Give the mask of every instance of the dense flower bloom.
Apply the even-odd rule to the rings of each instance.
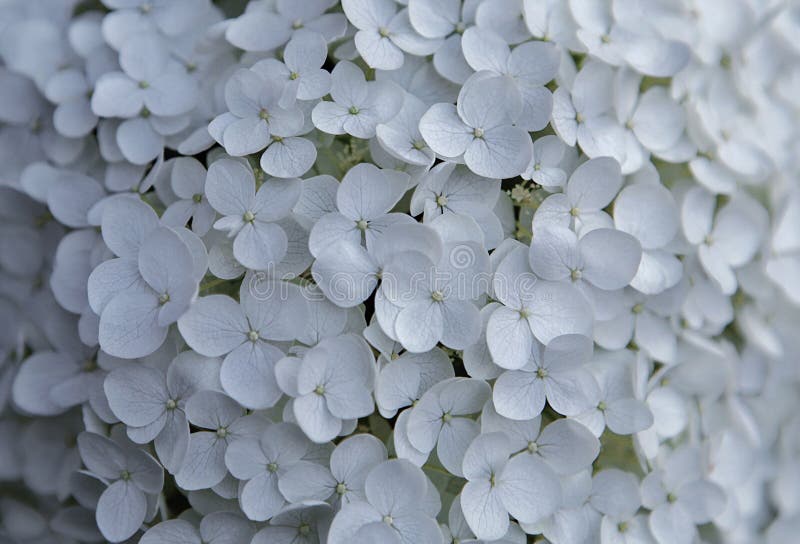
[[[800,531],[800,418],[798,414],[800,293],[799,14],[796,3],[748,0],[118,0],[87,1],[3,0],[0,4],[0,433],[0,541],[17,543],[140,542],[147,544],[511,544],[692,544],[696,542],[794,544]]]

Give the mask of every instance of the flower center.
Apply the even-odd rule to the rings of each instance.
[[[597,409],[601,411],[605,411],[607,409],[607,405],[605,401],[600,401],[597,406]]]
[[[638,303],[633,306],[631,310],[633,314],[641,314],[644,308],[642,303]]]
[[[270,117],[268,110],[264,108],[261,108],[259,112],[259,118],[263,120],[268,121]]]
[[[160,305],[163,305],[170,301],[170,297],[168,293],[163,293],[163,294],[159,296],[158,301]]]
[[[351,106],[348,110],[348,112],[352,115],[357,115],[359,112],[359,108],[358,108],[355,106]]]
[[[620,522],[617,526],[618,530],[620,533],[624,533],[628,530],[629,526],[627,522]]]
[[[293,71],[293,72],[290,73],[289,79],[292,80],[296,80],[299,76],[299,74],[298,73]]]
[[[675,494],[671,493],[670,492],[667,496],[667,501],[670,503],[674,503],[676,502],[678,498]]]
[[[131,475],[129,471],[125,470],[122,470],[120,474],[120,479],[124,481],[128,481],[131,479]]]
[[[442,302],[444,298],[444,294],[440,291],[436,290],[431,293],[431,298],[436,302]]]
[[[570,276],[573,282],[581,279],[582,275],[581,271],[577,269],[573,269],[575,270],[572,270]]]
[[[243,215],[243,220],[246,222],[251,223],[254,221],[255,217],[254,213],[250,211],[246,211]]]
[[[455,32],[459,34],[463,34],[466,29],[466,25],[462,22],[458,22],[455,26]]]
[[[581,112],[577,112],[575,116],[575,119],[577,123],[583,123],[585,119]]]
[[[385,27],[380,27],[378,30],[379,35],[383,38],[388,38],[390,34],[389,30]]]
[[[145,106],[143,106],[139,114],[142,118],[149,118],[151,114],[150,110]]]
[[[278,467],[277,463],[273,462],[271,462],[266,467],[268,472],[273,473],[277,472],[278,468]]]
[[[576,207],[572,207],[569,212],[572,217],[576,217],[580,215],[580,209]]]
[[[706,235],[704,238],[704,244],[710,246],[712,245],[714,240],[713,239],[711,235]]]
[[[168,399],[166,403],[166,406],[167,410],[173,410],[177,408],[177,402],[173,399]]]
[[[196,193],[198,194],[194,194],[192,198],[195,203],[200,203],[202,202],[203,194],[201,193]]]
[[[529,441],[527,445],[527,451],[532,454],[537,452],[538,450],[538,444],[533,441]]]
[[[259,338],[259,334],[258,331],[252,330],[250,330],[247,334],[248,339],[252,342],[256,342]]]
[[[424,141],[420,140],[414,140],[412,143],[412,147],[417,150],[421,150],[425,148],[426,145]]]
[[[303,26],[302,20],[298,19],[296,19],[296,20],[292,22],[292,28],[296,30],[302,28]]]
[[[150,12],[152,8],[151,4],[148,2],[143,2],[139,7],[140,12],[144,14],[146,14]]]
[[[325,389],[324,385],[319,385],[315,387],[314,392],[316,394],[321,396],[324,395],[325,391]]]
[[[548,372],[546,369],[542,368],[538,368],[536,371],[536,375],[539,379],[543,379],[547,377],[548,376]]]
[[[140,89],[146,89],[150,86],[148,82],[143,80],[139,81],[138,86]]]
[[[392,516],[387,514],[383,516],[382,521],[388,525],[392,525],[393,524],[393,520]]]
[[[361,219],[356,222],[356,226],[358,230],[363,231],[367,230],[368,226],[368,221]]]
[[[311,530],[310,526],[306,523],[302,523],[298,528],[298,533],[303,536],[306,536],[310,534]]]
[[[343,483],[338,483],[335,489],[336,493],[341,496],[342,495],[343,495],[347,492],[347,488],[345,484]]]
[[[442,207],[442,208],[446,206],[448,202],[447,198],[445,195],[441,194],[442,195],[437,196],[436,200],[437,206]]]
[[[496,485],[496,476],[493,472],[490,476],[489,481],[491,487],[495,487]]]
[[[228,436],[228,431],[226,427],[219,427],[216,432],[217,436],[220,438],[224,438]]]
[[[453,417],[449,412],[442,414],[442,418],[441,418],[444,423],[449,423],[451,420],[452,422]]]
[[[476,138],[482,139],[484,136],[484,130],[481,128],[475,128],[473,131],[473,136]]]

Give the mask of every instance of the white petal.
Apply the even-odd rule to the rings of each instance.
[[[145,164],[157,158],[164,148],[164,137],[157,133],[147,119],[137,117],[132,119],[125,120],[119,127],[116,134],[116,141],[122,153],[128,161],[134,164]]]
[[[580,242],[580,250],[584,265],[583,272],[585,279],[603,290],[612,290],[619,289],[628,285],[637,273],[641,259],[641,247],[637,239],[626,233],[610,229],[599,228],[584,235]]]
[[[192,524],[185,520],[181,519],[174,519],[161,522],[147,530],[140,540],[140,544],[199,544],[201,541],[197,530]]]
[[[636,320],[636,326],[634,339],[637,344],[646,351],[656,360],[671,363],[675,361],[677,347],[675,334],[668,322],[663,319],[653,315],[648,312],[643,312]]]
[[[465,152],[473,137],[471,129],[465,125],[458,115],[455,106],[448,104],[435,104],[424,114],[420,120],[419,130],[429,147],[435,152],[446,157],[458,157]]]
[[[197,299],[186,313],[178,320],[178,328],[189,346],[197,352],[207,356],[218,356],[226,354],[244,342],[249,328],[243,312],[237,303],[229,297],[222,295],[212,295]]]
[[[366,63],[372,68],[384,70],[396,70],[402,66],[404,59],[403,53],[388,37],[384,37],[375,29],[358,31],[355,36],[355,43],[359,53]]]
[[[333,439],[341,432],[342,420],[332,415],[328,409],[325,400],[323,396],[313,392],[306,395],[294,399],[293,406],[294,414],[301,428],[312,441],[319,443],[323,443]]]
[[[290,467],[287,472],[281,475],[278,483],[280,491],[287,500],[292,503],[307,500],[327,500],[333,493],[338,483],[327,468],[318,464],[306,461],[300,461]]]
[[[535,523],[550,515],[560,507],[562,494],[561,485],[556,475],[551,471],[547,465],[533,456],[525,455],[519,455],[514,457],[507,463],[500,476],[498,486],[503,505],[507,508],[510,514],[522,523]]]
[[[629,186],[622,190],[616,200],[614,207],[614,220],[617,228],[634,236],[639,240],[644,250],[661,248],[673,239],[678,229],[678,211],[671,193],[664,186],[652,184],[637,183]]]
[[[258,220],[250,224],[246,224],[242,230],[238,233],[234,241],[233,253],[236,258],[243,266],[255,270],[266,270],[280,262],[286,253],[288,245],[288,238],[281,227],[273,223],[265,223]]]
[[[501,494],[497,488],[493,488],[488,480],[467,482],[460,495],[461,506],[467,523],[474,534],[479,538],[490,541],[502,538],[508,530],[509,524],[508,513],[501,499]]]
[[[377,29],[378,27],[387,25],[396,12],[396,5],[390,0],[343,0],[342,7],[349,21],[358,29]]]
[[[270,175],[283,178],[299,177],[306,173],[315,162],[317,154],[316,148],[313,143],[304,138],[288,137],[272,143],[261,156],[260,164],[263,171]]]
[[[701,187],[694,187],[687,192],[684,197],[681,208],[681,222],[684,234],[689,242],[693,244],[698,244],[704,241],[704,238],[711,233],[714,213],[716,206],[716,200],[713,195]]]
[[[494,406],[498,413],[510,419],[519,420],[530,419],[540,414],[545,405],[545,391],[543,382],[533,373],[514,371],[507,371],[500,375],[495,384],[493,395]]]
[[[595,380],[587,371],[581,369],[564,373],[554,373],[548,378],[544,380],[548,402],[556,412],[569,416],[577,415],[596,405],[599,400],[599,391]]]
[[[395,331],[399,340],[407,350],[418,353],[429,351],[439,342],[443,333],[443,318],[441,310],[435,300],[414,302],[401,310],[395,323]]]
[[[112,542],[121,542],[134,535],[144,521],[146,515],[147,507],[145,495],[129,481],[120,480],[114,483],[105,490],[98,501],[96,516],[98,527],[105,538]]]
[[[135,259],[138,255],[139,248],[150,232],[158,226],[158,217],[150,206],[138,199],[122,198],[116,198],[104,203],[101,230],[106,244],[118,257],[129,257]]]
[[[112,371],[106,378],[104,382],[104,388],[112,410],[118,418],[128,425],[137,427],[147,425],[154,421],[164,413],[168,399],[164,374],[158,370],[142,366],[123,366]]]
[[[101,316],[99,330],[99,341],[103,350],[110,355],[123,358],[136,358],[145,356],[152,353],[161,346],[167,336],[168,328],[158,324],[158,313],[161,307],[155,294],[132,294],[122,293],[111,300],[106,306]]]
[[[50,396],[51,389],[77,373],[76,365],[70,361],[67,356],[53,352],[38,352],[25,360],[14,378],[12,392],[14,403],[23,410],[31,414],[42,415],[56,415],[64,412],[65,408],[52,400]]]
[[[509,308],[500,307],[493,312],[487,325],[486,339],[488,348],[493,362],[501,368],[512,369],[519,369],[526,365],[530,359],[530,355],[534,340],[529,324],[517,311]]]
[[[535,337],[543,343],[548,343],[557,336],[565,334],[576,334],[589,335],[592,327],[592,311],[585,298],[576,288],[568,284],[541,281],[534,286],[534,305],[530,310],[528,321]],[[549,301],[545,303],[540,301]]]
[[[479,425],[474,421],[464,418],[457,417],[442,426],[437,445],[437,455],[441,463],[451,474],[462,477],[462,464],[465,452],[474,438],[480,434]]]
[[[274,405],[281,396],[274,373],[274,364],[284,355],[281,351],[271,345],[261,342],[245,342],[227,355],[220,370],[220,380],[223,388],[233,399],[249,409],[265,409]]]
[[[600,450],[599,440],[583,425],[569,419],[559,419],[546,426],[536,440],[538,447],[537,452],[557,473],[562,475],[573,474],[589,467],[598,455]]]
[[[619,162],[609,157],[600,157],[588,161],[579,166],[573,173],[568,183],[566,192],[572,205],[580,210],[598,210],[604,208],[613,200],[622,184]]]
[[[610,404],[605,413],[608,428],[617,434],[625,435],[632,434],[648,429],[653,423],[653,415],[643,402],[635,399],[621,399]]]
[[[270,518],[279,512],[281,508],[285,505],[285,501],[278,488],[277,483],[277,475],[264,471],[246,483],[241,490],[240,501],[242,510],[249,519],[257,521],[264,521]]]
[[[184,464],[175,476],[177,484],[183,489],[192,490],[207,489],[219,483],[224,478],[227,471],[224,459],[227,445],[225,441],[217,437],[215,432],[197,432],[191,434]]]
[[[531,138],[526,131],[521,128],[512,126],[502,126],[485,131],[483,138],[475,138],[468,146],[464,155],[464,159],[468,167],[474,172],[482,176],[498,178],[509,178],[519,175],[524,172],[532,157],[533,150]]]
[[[577,237],[571,229],[554,225],[545,225],[540,228],[535,228],[534,238],[531,243],[530,258],[530,264],[533,271],[543,279],[551,281],[559,281],[568,279],[574,270],[579,270],[581,264],[579,258]]]

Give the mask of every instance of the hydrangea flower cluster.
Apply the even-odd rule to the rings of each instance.
[[[774,0],[8,0],[0,3],[0,489],[0,542],[18,544],[117,542],[151,544],[419,544],[491,543],[614,544],[795,543],[800,533],[800,147],[800,6]]]

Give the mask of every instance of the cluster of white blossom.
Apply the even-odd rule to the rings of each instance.
[[[0,2],[0,537],[0,544],[136,543],[151,544],[600,544],[797,543],[800,527],[800,4],[782,0],[7,0]]]

